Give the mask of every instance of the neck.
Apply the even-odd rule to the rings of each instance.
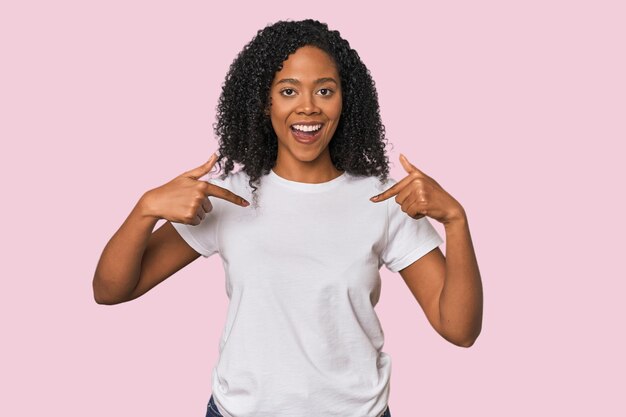
[[[329,158],[310,161],[289,161],[293,163],[284,163],[279,156],[272,170],[279,176],[288,180],[305,183],[321,183],[330,181],[340,176],[344,172],[337,169],[332,163]]]

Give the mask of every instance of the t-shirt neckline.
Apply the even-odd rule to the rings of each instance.
[[[306,183],[289,180],[282,177],[277,174],[271,168],[268,177],[272,182],[298,191],[311,193],[327,191],[328,190],[336,187],[346,180],[347,176],[347,170],[337,177],[329,181],[320,183]]]

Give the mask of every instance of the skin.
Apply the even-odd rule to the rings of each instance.
[[[408,175],[382,193],[369,199],[377,204],[395,196],[395,201],[407,215],[415,219],[427,216],[443,224],[445,228],[446,240],[446,257],[436,248],[399,272],[412,293],[424,311],[433,328],[445,339],[458,346],[471,347],[480,333],[482,325],[483,299],[481,278],[471,238],[466,214],[462,206],[433,179],[411,164],[405,156],[400,154],[400,162]]]
[[[216,161],[214,154],[209,161],[144,194],[123,224],[106,245],[97,266],[93,281],[94,299],[101,304],[116,304],[132,300],[142,295],[199,257],[198,253],[187,244],[173,227],[171,222],[197,225],[213,209],[209,197],[220,198],[246,208],[250,203],[228,190],[198,179],[210,172]],[[446,231],[447,259],[438,247],[399,272],[434,328],[441,336],[455,345],[470,347],[481,331],[483,306],[481,281],[464,208],[433,179],[422,172],[401,155],[400,161],[408,175],[380,195],[371,198],[374,205],[395,196],[395,201],[407,215],[415,219],[427,216],[442,223]],[[270,104],[267,111],[278,138],[278,153],[274,173],[289,180],[308,183],[318,183],[330,181],[343,173],[333,166],[328,147],[341,116],[342,94],[337,68],[331,57],[317,47],[307,46],[299,49],[285,61],[282,70],[276,73],[270,91]],[[322,137],[313,145],[299,144],[289,130],[294,122],[305,120],[324,122]],[[159,218],[167,220],[161,228],[152,232]]]
[[[198,179],[209,172],[213,167],[217,159],[214,153],[206,163],[182,174],[165,184],[147,192],[142,196],[125,221],[105,246],[97,266],[92,283],[95,301],[100,304],[117,304],[132,300],[142,295],[199,257],[200,255],[185,242],[170,222],[175,222],[197,225],[213,209],[209,197],[220,198],[246,208],[250,204],[239,196],[226,189]],[[168,220],[158,230],[152,232],[159,218]]]
[[[338,71],[333,59],[318,47],[306,46],[300,48],[283,63],[283,68],[275,75],[270,92],[270,106],[269,113],[274,130],[278,138],[278,151],[276,163],[273,169],[276,174],[289,180],[308,183],[319,183],[329,181],[339,176],[343,172],[336,169],[332,163],[328,146],[336,130],[342,112],[342,93]],[[323,122],[321,138],[313,144],[303,144],[296,141],[291,132],[291,127],[294,123],[304,121]]]

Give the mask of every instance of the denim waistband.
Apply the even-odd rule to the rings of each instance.
[[[207,412],[206,417],[223,417],[223,416],[219,411],[213,399],[213,397],[211,394],[207,407]],[[391,416],[388,405],[383,412],[376,417],[391,417]]]

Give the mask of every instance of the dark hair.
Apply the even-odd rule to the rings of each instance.
[[[249,184],[253,191],[255,201],[260,177],[269,173],[277,158],[278,140],[266,111],[268,107],[271,87],[275,74],[282,69],[283,62],[300,47],[309,45],[318,47],[330,55],[335,62],[339,73],[343,99],[341,116],[333,137],[328,145],[332,162],[336,168],[358,176],[378,176],[382,182],[386,182],[389,172],[388,161],[385,151],[385,129],[380,117],[378,99],[374,81],[358,54],[336,30],[331,31],[326,24],[312,19],[298,21],[280,21],[258,31],[256,35],[243,49],[231,64],[224,83],[217,108],[217,122],[213,125],[215,133],[219,140],[219,154],[217,162],[219,170],[223,169],[222,180],[234,169],[234,162],[238,163],[249,177]]]

